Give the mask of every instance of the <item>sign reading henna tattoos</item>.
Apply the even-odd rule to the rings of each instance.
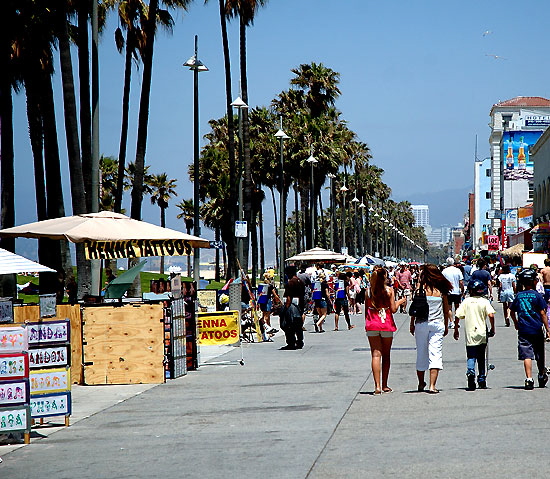
[[[24,432],[29,432],[31,420],[29,405],[5,408],[0,408],[0,433],[15,432],[23,431]]]

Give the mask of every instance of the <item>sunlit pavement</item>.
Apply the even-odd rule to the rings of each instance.
[[[361,315],[352,315],[354,330],[341,329],[346,323],[340,316],[340,331],[334,332],[332,314],[323,333],[314,333],[310,317],[306,320],[305,348],[297,351],[279,351],[285,340],[280,331],[270,343],[243,344],[244,366],[239,365],[240,347],[225,347],[202,357],[208,364],[182,378],[155,387],[135,386],[137,395],[125,391],[117,396],[111,386],[78,388],[84,400],[89,389],[90,402],[104,401],[96,411],[83,415],[68,428],[59,428],[45,438],[33,437],[30,444],[8,452],[0,448],[0,477],[143,478],[166,476],[193,478],[225,478],[234,475],[243,478],[436,477],[547,477],[548,406],[549,389],[523,390],[523,365],[517,360],[516,331],[504,326],[501,304],[494,302],[497,313],[497,334],[490,344],[491,361],[497,368],[488,374],[488,390],[466,391],[464,340],[455,341],[449,334],[444,341],[444,368],[438,381],[439,395],[416,392],[414,339],[408,331],[408,316],[396,314],[398,328],[393,345],[390,384],[395,392],[374,397],[370,366],[370,354]],[[84,403],[75,406],[75,416]]]

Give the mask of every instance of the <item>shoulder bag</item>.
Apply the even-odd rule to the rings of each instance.
[[[425,290],[420,286],[416,291],[413,297],[411,305],[409,309],[409,315],[414,317],[416,322],[424,322],[428,321],[429,312],[429,308],[426,296]]]

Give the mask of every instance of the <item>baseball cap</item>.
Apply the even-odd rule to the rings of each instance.
[[[453,258],[449,257],[448,257],[446,261],[448,265],[453,265],[455,262]]]

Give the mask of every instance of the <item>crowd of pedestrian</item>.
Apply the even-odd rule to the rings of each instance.
[[[468,390],[487,388],[485,355],[488,339],[495,335],[495,311],[492,304],[494,287],[503,308],[505,326],[509,327],[513,324],[518,333],[518,359],[523,362],[525,374],[525,389],[533,389],[535,384],[532,361],[536,362],[538,386],[544,388],[549,378],[545,362],[545,341],[550,341],[550,327],[548,321],[550,310],[550,260],[546,260],[543,269],[533,265],[529,268],[522,268],[515,262],[498,261],[481,258],[473,262],[467,260],[463,262],[448,257],[444,265],[400,263],[397,268],[377,266],[371,268],[351,269],[324,268],[320,263],[313,268],[290,266],[285,269],[287,281],[282,295],[278,293],[270,278],[264,277],[268,299],[260,304],[266,331],[271,329],[269,308],[261,304],[280,302],[280,326],[285,333],[286,343],[282,350],[303,349],[306,314],[312,313],[315,332],[324,333],[333,313],[334,331],[340,331],[340,317],[343,313],[348,331],[356,326],[351,321],[350,314],[365,314],[365,329],[371,352],[371,364],[375,395],[392,392],[388,384],[391,361],[391,347],[396,326],[394,316],[397,312],[410,314],[410,332],[415,338],[417,355],[416,362],[418,390],[435,394],[440,393],[435,384],[443,367],[443,339],[452,329],[454,339],[459,341],[461,327],[466,346],[466,373]]]

